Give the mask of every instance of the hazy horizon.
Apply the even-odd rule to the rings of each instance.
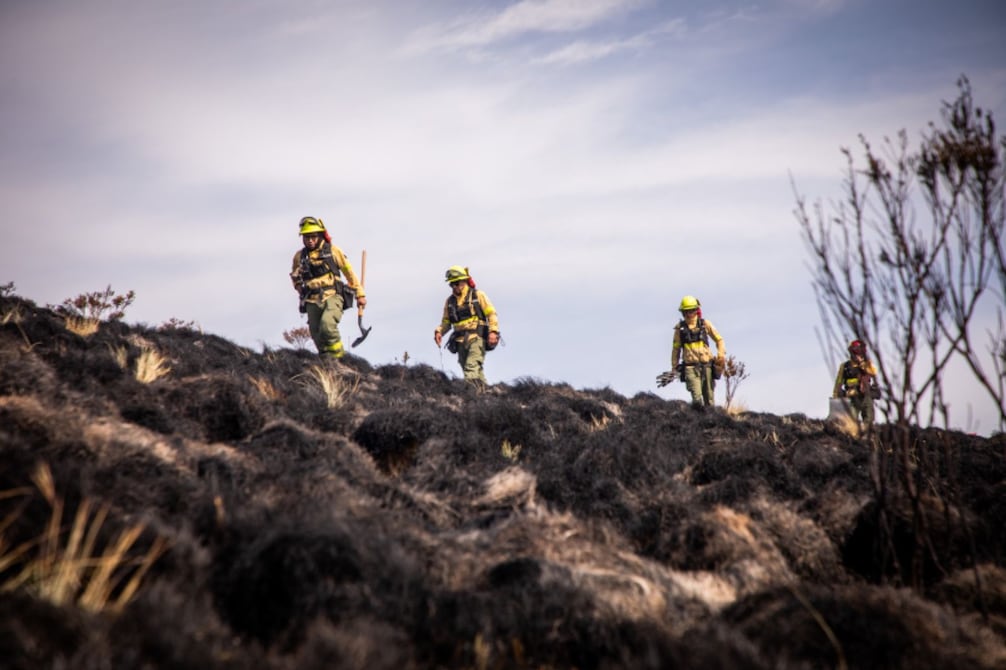
[[[771,0],[765,3],[634,0],[526,0],[518,2],[235,2],[132,3],[121,0],[6,2],[0,10],[0,104],[6,124],[0,139],[0,284],[13,280],[19,295],[45,305],[107,286],[138,294],[125,319],[155,326],[176,317],[250,348],[286,346],[281,333],[304,324],[288,276],[301,216],[319,216],[356,267],[366,248],[369,339],[354,352],[377,366],[405,358],[459,374],[453,355],[436,350],[431,337],[447,292],[442,276],[448,265],[465,264],[498,308],[505,345],[490,354],[485,373],[492,382],[529,378],[685,400],[682,384],[657,389],[653,378],[669,366],[671,335],[682,295],[693,294],[750,374],[735,399],[752,411],[824,417],[841,350],[822,355],[815,331],[821,324],[796,218],[793,186],[810,201],[836,198],[844,174],[843,146],[857,153],[860,133],[876,145],[904,128],[914,145],[966,74],[978,104],[1003,122],[1006,109],[1006,3],[986,0],[957,3],[847,0]],[[967,373],[949,378],[953,425],[985,434],[995,428],[996,406]],[[341,327],[347,342],[359,335],[353,310]]]

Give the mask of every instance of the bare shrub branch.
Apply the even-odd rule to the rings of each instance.
[[[726,359],[722,376],[724,380],[725,388],[725,409],[729,412],[732,406],[733,401],[740,383],[750,376],[744,363],[738,360],[733,355],[729,355]]]
[[[286,342],[296,348],[305,349],[312,345],[312,340],[309,329],[305,326],[291,329],[283,332],[282,336]]]
[[[97,332],[101,320],[114,321],[121,320],[125,315],[125,310],[135,299],[135,292],[131,290],[124,294],[116,294],[110,285],[103,291],[79,294],[75,297],[66,299],[58,306],[48,306],[52,309],[65,317],[67,329],[83,337],[87,337]]]
[[[1002,236],[1005,223],[1003,158],[1006,138],[997,138],[991,115],[973,106],[969,81],[960,79],[958,99],[943,106],[943,128],[931,123],[917,150],[910,150],[907,133],[902,130],[894,141],[886,138],[879,152],[861,135],[862,165],[856,163],[851,150],[843,149],[846,165],[842,199],[827,212],[818,202],[811,209],[798,193],[795,213],[810,254],[813,282],[829,347],[854,337],[863,340],[874,354],[886,402],[877,403],[889,422],[950,427],[950,407],[943,381],[949,365],[962,361],[999,409],[999,429],[1006,429],[1006,377],[1006,330],[1003,325],[1006,266]],[[996,330],[982,329],[981,318],[995,312]],[[978,345],[983,330],[988,334],[988,345]]]

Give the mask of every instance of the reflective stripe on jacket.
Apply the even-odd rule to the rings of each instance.
[[[489,332],[499,332],[498,316],[494,307],[484,292],[473,289],[466,285],[459,296],[451,295],[446,299],[441,322],[438,328],[442,334],[449,331],[453,328],[456,333],[465,333],[478,330],[479,325],[479,317],[475,304],[476,299],[485,317]]]
[[[714,357],[708,343],[710,338],[716,343],[718,356],[725,356],[725,347],[723,339],[710,321],[700,317],[697,321],[694,328],[689,328],[685,320],[681,320],[675,328],[672,350],[672,366],[677,366],[679,359],[686,365],[691,365],[710,362]]]

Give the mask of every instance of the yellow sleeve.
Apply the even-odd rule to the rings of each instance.
[[[476,297],[478,300],[487,319],[490,332],[499,332],[498,316],[493,305],[485,293],[480,290],[476,292]]]
[[[833,398],[838,398],[843,384],[843,374],[845,365],[843,362],[839,367],[837,373],[832,395]]]
[[[681,355],[680,326],[675,326],[672,346],[671,363],[672,369],[676,369],[680,360]]]
[[[707,320],[704,321],[707,332],[716,344],[717,350],[717,356],[725,359],[726,353],[724,338],[720,335],[711,322]]]
[[[360,284],[350,264],[342,250],[334,245],[332,245],[332,254],[337,266],[344,276],[347,285],[356,292],[357,297],[365,297],[365,293],[364,289]]]
[[[452,327],[449,316],[449,303],[453,298],[453,294],[447,298],[444,304],[441,323],[436,330],[442,334],[446,334]]]
[[[298,250],[293,257],[292,269],[290,275],[294,288],[299,290],[301,283],[300,270],[301,250]]]

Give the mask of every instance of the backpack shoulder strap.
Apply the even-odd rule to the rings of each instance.
[[[330,243],[327,243],[322,247],[320,256],[324,261],[329,270],[333,275],[334,279],[338,280],[340,276],[340,271],[333,257]]]
[[[471,308],[477,316],[480,322],[486,322],[486,317],[480,301],[478,297],[478,293],[476,287],[470,287],[469,296],[469,303]]]

